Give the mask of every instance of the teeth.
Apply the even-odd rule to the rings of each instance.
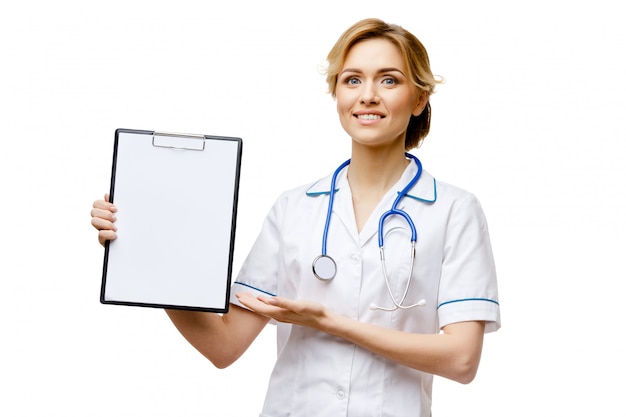
[[[381,117],[380,115],[370,114],[360,114],[362,115],[358,115],[359,120],[360,119],[367,120],[373,120],[380,119]]]

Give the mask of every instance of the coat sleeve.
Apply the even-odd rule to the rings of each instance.
[[[496,331],[500,326],[500,311],[496,273],[487,223],[480,203],[473,194],[468,193],[453,202],[447,219],[437,311],[441,328],[448,324],[465,321],[486,321],[485,332]]]
[[[280,201],[279,199],[270,210],[264,221],[261,231],[252,247],[239,272],[235,281],[232,285],[230,303],[243,307],[238,301],[235,294],[239,292],[248,292],[254,295],[268,295],[273,296],[277,294],[279,270],[281,264],[280,259],[280,232],[279,228],[280,210]]]

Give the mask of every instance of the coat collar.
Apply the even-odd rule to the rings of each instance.
[[[437,198],[437,188],[436,179],[425,170],[422,170],[422,173],[417,183],[409,192],[405,197],[426,203],[434,203]],[[307,196],[312,197],[330,194],[330,188],[332,180],[332,173],[311,185],[306,191]],[[412,161],[406,169],[405,174],[409,174],[410,178],[414,176],[417,170],[417,164]],[[341,189],[337,184],[341,183],[338,177],[336,185],[335,193],[339,193]],[[345,168],[339,175],[339,177],[345,175]],[[398,193],[402,190],[398,189]]]

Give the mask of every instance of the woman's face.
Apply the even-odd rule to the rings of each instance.
[[[371,39],[358,42],[349,51],[342,69],[339,74],[336,90],[337,109],[342,126],[351,137],[354,143],[375,147],[401,144],[404,150],[405,134],[411,115],[419,115],[427,100],[420,101],[420,92],[407,76],[408,72],[403,58],[399,50],[393,43],[384,39]]]

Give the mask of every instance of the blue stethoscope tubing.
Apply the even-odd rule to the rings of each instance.
[[[396,215],[400,216],[405,219],[411,230],[411,271],[409,275],[409,283],[413,269],[413,265],[415,258],[415,244],[417,241],[417,232],[413,221],[407,212],[398,208],[399,203],[418,182],[422,174],[422,164],[417,157],[405,152],[406,157],[413,159],[417,165],[417,171],[411,180],[398,194],[390,209],[381,215],[378,224],[378,242],[385,281],[391,296],[391,291],[385,265],[384,240],[384,224],[388,217]],[[325,281],[333,279],[337,273],[337,265],[332,257],[327,254],[328,233],[334,205],[337,180],[337,177],[342,170],[350,164],[350,158],[337,168],[333,174],[330,185],[328,204],[328,210],[326,214],[326,222],[324,225],[324,233],[322,236],[322,254],[317,257],[313,260],[313,274],[321,280]],[[409,286],[408,283],[406,289],[399,303],[392,295],[395,308],[414,307],[402,305],[408,291]]]
[[[417,240],[417,233],[414,223],[408,213],[398,208],[400,202],[416,184],[420,178],[422,173],[422,165],[419,159],[411,154],[405,153],[406,156],[412,158],[416,163],[417,167],[417,171],[412,179],[398,194],[390,210],[382,214],[379,220],[378,233],[378,240],[380,251],[383,273],[388,290],[394,305],[391,309],[372,305],[371,308],[392,311],[399,308],[410,308],[424,305],[425,301],[421,299],[418,303],[408,306],[404,306],[403,304],[409,289],[415,256],[415,247]],[[387,218],[393,215],[399,215],[405,219],[411,230],[411,265],[408,280],[402,298],[398,301],[393,295],[389,284],[384,257],[384,224]],[[337,268],[335,261],[327,253],[327,245],[328,235],[336,190],[336,182],[338,175],[344,168],[350,164],[350,158],[337,168],[333,174],[329,194],[329,198],[327,215],[322,240],[322,253],[314,259],[312,266],[314,275],[319,279],[325,281],[331,280],[336,276]]]

